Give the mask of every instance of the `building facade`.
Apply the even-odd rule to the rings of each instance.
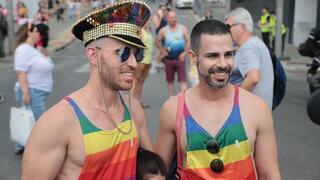
[[[284,0],[283,17],[283,22],[289,29],[289,42],[296,46],[297,46],[305,40],[311,29],[317,26],[320,26],[320,5],[319,0]],[[260,19],[261,14],[261,10],[263,7],[267,7],[271,10],[276,11],[276,0],[231,0],[231,9],[241,6],[249,10],[253,17],[255,23]]]

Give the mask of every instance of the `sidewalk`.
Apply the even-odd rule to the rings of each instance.
[[[302,71],[307,70],[306,64],[307,64],[312,62],[310,58],[301,56],[298,51],[297,47],[296,47],[291,44],[286,44],[287,46],[287,51],[283,54],[286,54],[289,58],[289,60],[283,60],[282,63],[285,69],[294,71],[297,70]],[[213,17],[218,20],[223,21],[224,16],[228,13],[226,8],[220,3],[207,2],[209,1],[207,0],[194,0],[199,2],[198,8],[197,10],[195,6],[194,12],[198,12],[194,14],[195,18],[200,21],[204,15],[205,10],[209,8],[211,9],[213,13]],[[261,37],[260,32],[256,27],[255,27],[254,31],[254,35]]]
[[[64,20],[64,21],[57,22],[57,21],[54,16],[53,18],[51,18],[49,22],[50,34],[50,39],[47,50],[48,50],[49,55],[56,51],[60,50],[67,46],[75,40],[75,38],[71,32],[71,26],[75,21],[70,20],[66,17]]]

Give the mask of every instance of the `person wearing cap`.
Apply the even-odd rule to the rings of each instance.
[[[141,29],[150,17],[150,7],[144,2],[140,0],[123,0],[115,4],[93,12],[81,19],[73,25],[72,32],[76,37],[84,42],[86,56],[90,65],[90,75],[87,84],[80,89],[68,95],[49,110],[43,114],[33,129],[25,150],[22,165],[22,179],[78,179],[93,180],[136,179],[136,167],[137,151],[139,147],[153,151],[153,146],[147,130],[145,115],[139,102],[129,96],[123,96],[118,92],[130,90],[133,83],[133,74],[138,62],[143,59],[143,49],[146,47],[141,40]]]

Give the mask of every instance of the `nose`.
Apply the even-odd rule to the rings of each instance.
[[[227,66],[226,59],[224,56],[225,55],[221,55],[217,63],[217,66],[220,67],[226,67]]]
[[[127,65],[131,67],[136,68],[138,64],[135,56],[134,53],[130,53],[129,59],[127,61]]]

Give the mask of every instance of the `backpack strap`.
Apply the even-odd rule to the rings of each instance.
[[[185,91],[178,93],[178,104],[177,108],[176,125],[176,130],[175,128],[176,133],[176,137],[177,155],[177,176],[179,176],[180,177],[182,169],[182,157],[180,144],[181,130],[183,118],[184,101],[185,95]]]

